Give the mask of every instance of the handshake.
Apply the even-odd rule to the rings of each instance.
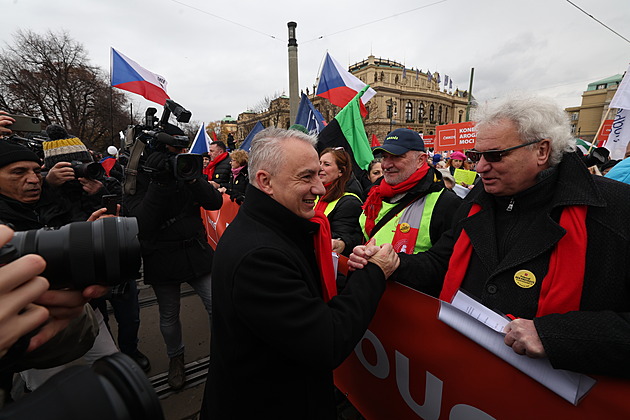
[[[375,245],[375,241],[373,237],[366,245],[360,245],[355,247],[348,261],[348,265],[350,272],[364,268],[369,263],[373,263],[380,267],[386,278],[390,277],[400,264],[400,260],[397,253],[394,250],[391,244],[387,243],[380,246]]]

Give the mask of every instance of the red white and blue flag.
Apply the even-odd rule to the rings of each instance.
[[[167,82],[165,78],[147,70],[134,61],[112,48],[111,49],[111,86],[134,93],[138,94],[150,101],[163,105],[169,97],[166,92]]]
[[[324,62],[319,78],[316,95],[326,98],[333,104],[343,108],[367,85],[346,70],[334,59],[327,53]],[[360,108],[363,118],[368,114],[364,104],[376,94],[375,89],[369,88],[361,98]]]

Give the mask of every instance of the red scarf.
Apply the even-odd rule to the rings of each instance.
[[[320,211],[315,210],[315,216],[309,221],[320,224],[320,228],[314,237],[314,246],[316,258],[320,272],[320,276],[322,287],[323,298],[326,303],[337,294],[335,273],[332,258],[332,239],[330,225],[326,216]]]
[[[367,198],[365,203],[362,207],[366,216],[365,231],[370,237],[375,224],[375,220],[379,213],[382,207],[382,202],[383,198],[389,198],[402,193],[406,192],[416,185],[426,174],[430,165],[424,164],[406,180],[394,186],[389,185],[384,178],[381,183],[372,187]]]
[[[216,165],[229,156],[227,152],[223,152],[210,162],[206,168],[204,168],[203,173],[207,175],[209,180],[213,180],[212,179],[214,175],[214,172]]]
[[[547,315],[553,313],[563,313],[579,310],[584,278],[587,240],[586,220],[587,206],[570,206],[563,209],[560,219],[560,226],[565,229],[566,233],[556,245],[550,258],[548,272],[542,282],[536,317]],[[439,298],[444,301],[450,302],[461,285],[467,271],[473,249],[470,239],[463,229],[453,249],[441,294]],[[481,207],[477,204],[473,204],[468,216],[472,216],[480,211]]]

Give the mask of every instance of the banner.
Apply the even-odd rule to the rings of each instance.
[[[216,250],[219,239],[225,230],[236,216],[240,208],[240,207],[237,203],[233,202],[227,194],[223,194],[223,203],[221,209],[210,211],[201,208],[201,216],[206,230],[207,240],[211,247]]]
[[[433,135],[422,135],[423,141],[424,141],[425,149],[432,148],[434,147],[435,137],[437,136]]]
[[[596,139],[598,142],[601,141],[606,141],[611,133],[614,120],[613,119],[609,119],[604,121],[602,128]],[[598,143],[598,147],[602,146]]]
[[[411,419],[438,420],[468,420],[556,418],[578,420],[585,419],[630,419],[630,381],[612,378],[595,377],[598,381],[591,391],[575,406],[437,319],[439,308],[438,300],[396,283],[389,282],[376,314],[365,335],[352,354],[335,372],[335,383],[367,420]]]
[[[476,131],[474,127],[474,122],[470,121],[461,123],[436,126],[436,139],[434,147],[434,151],[444,151],[457,150],[461,151],[465,149],[474,149],[476,138]]]

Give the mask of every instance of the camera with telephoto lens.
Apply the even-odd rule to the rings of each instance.
[[[163,420],[164,416],[159,400],[151,384],[141,369],[130,357],[119,352],[97,360],[92,367],[84,366],[72,366],[53,376],[48,381],[31,393],[0,410],[0,420],[19,419],[62,420],[80,420],[86,418],[120,420]]]
[[[172,114],[178,122],[185,123],[189,122],[192,114],[171,99],[167,99],[160,119],[155,116],[158,111],[154,108],[148,108],[145,113],[145,124],[128,127],[123,146],[123,159],[128,159],[129,164],[133,165],[134,160],[131,156],[138,141],[145,144],[146,149],[145,156],[153,152],[165,153],[169,155],[166,164],[166,171],[178,180],[187,181],[202,177],[203,160],[200,154],[176,154],[169,152],[168,145],[175,149],[185,149],[190,147],[191,141],[178,127],[167,122]],[[129,168],[127,172],[138,170],[151,174],[156,170],[143,164],[135,168]]]
[[[103,167],[100,163],[96,162],[92,162],[86,163],[79,161],[71,161],[71,167],[74,171],[76,179],[80,178],[97,179],[101,178],[105,176],[105,171]]]
[[[16,232],[12,240],[0,249],[0,264],[5,264],[27,254],[38,254],[46,260],[46,269],[41,275],[49,280],[51,289],[67,288],[81,290],[88,286],[96,284],[110,286],[121,284],[138,277],[141,260],[140,246],[138,239],[138,226],[135,218],[106,217],[93,222],[79,222],[71,223],[55,230],[45,228],[20,232]]]

